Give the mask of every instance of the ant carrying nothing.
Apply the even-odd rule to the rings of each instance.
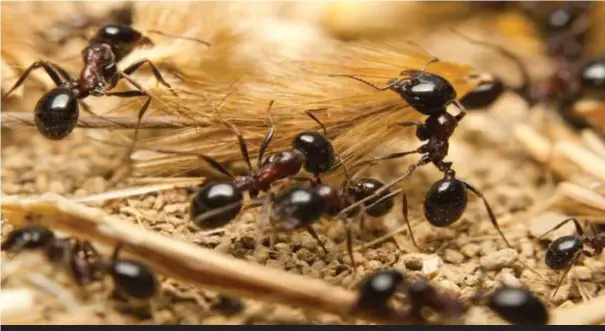
[[[363,82],[380,91],[390,89],[398,93],[415,109],[428,116],[424,123],[417,121],[406,121],[395,125],[416,126],[416,136],[421,140],[427,142],[415,150],[390,154],[378,158],[362,162],[372,164],[381,160],[394,159],[413,154],[422,154],[420,160],[414,164],[410,165],[407,172],[387,185],[380,188],[372,195],[367,197],[344,209],[341,214],[345,213],[388,189],[395,184],[409,176],[419,167],[432,163],[444,174],[444,178],[434,183],[427,193],[424,204],[424,215],[433,226],[442,227],[448,226],[456,222],[465,210],[468,202],[467,189],[483,200],[491,222],[508,246],[512,247],[500,229],[495,216],[489,204],[481,192],[467,182],[457,178],[451,162],[444,161],[449,149],[449,140],[458,124],[466,114],[463,106],[456,99],[456,94],[452,85],[444,78],[436,74],[426,72],[428,65],[439,60],[433,56],[427,64],[422,71],[414,70],[406,70],[401,73],[406,77],[399,79],[391,80],[385,88],[380,88],[355,76],[343,75],[335,75],[352,78]],[[455,117],[447,112],[445,107],[450,104],[454,104],[461,110]],[[407,207],[407,198],[404,193],[404,207]],[[406,208],[404,208],[404,216],[408,215]],[[402,190],[398,190],[390,194],[396,194]],[[418,246],[412,236],[414,244]]]
[[[51,230],[43,226],[37,225],[29,225],[13,230],[1,244],[1,250],[13,253],[18,253],[24,250],[42,250],[50,261],[67,267],[78,285],[86,285],[102,279],[102,271],[99,264],[102,259],[94,247],[87,241],[83,241],[69,237],[65,238],[57,238]]]
[[[69,135],[76,126],[79,114],[79,103],[84,110],[95,115],[82,100],[90,96],[113,96],[122,98],[145,97],[146,100],[138,113],[138,119],[130,152],[134,149],[141,120],[150,105],[152,97],[143,87],[129,76],[145,64],[149,65],[156,80],[176,95],[170,84],[165,81],[157,67],[148,59],[144,58],[136,61],[123,70],[118,70],[117,63],[139,46],[144,45],[153,45],[152,41],[140,32],[127,25],[109,24],[99,29],[86,48],[82,51],[83,67],[78,78],[74,78],[65,70],[58,65],[48,61],[36,61],[27,68],[14,85],[3,97],[8,97],[13,91],[21,86],[32,71],[40,68],[44,69],[57,87],[45,93],[39,100],[35,107],[35,122],[38,129],[46,138],[53,140],[60,140]],[[120,79],[124,79],[134,86],[134,90],[112,92]],[[168,35],[159,31],[152,30],[148,33],[155,33],[171,37],[197,41],[210,47],[207,42],[191,38]]]
[[[421,279],[410,281],[399,271],[391,269],[377,271],[365,277],[359,284],[356,309],[363,310],[381,311],[387,308],[392,298],[398,293],[403,293],[408,303],[408,315],[418,323],[425,323],[426,319],[423,314],[424,309],[428,308],[442,315],[449,317],[459,318],[465,314],[470,307],[462,301],[449,295],[440,292],[425,279]],[[484,304],[500,317],[513,324],[544,325],[549,321],[549,313],[545,306],[532,292],[525,288],[513,287],[504,285],[486,296],[480,291],[470,299],[471,303],[478,304]]]
[[[157,293],[158,282],[153,270],[138,261],[117,258],[122,245],[117,245],[109,261],[105,261],[89,241],[83,241],[69,237],[63,238],[57,238],[53,231],[42,225],[27,225],[19,228],[11,232],[2,243],[1,250],[13,253],[18,253],[24,250],[42,250],[50,261],[68,267],[76,283],[81,286],[102,280],[105,274],[109,273],[113,281],[116,291],[128,298],[137,299],[149,299]]]
[[[603,232],[591,236],[585,235],[581,225],[575,218],[568,218],[557,225],[542,235],[540,239],[570,222],[573,222],[576,231],[576,235],[568,235],[558,238],[548,245],[545,255],[545,263],[550,269],[557,270],[565,270],[558,282],[552,296],[554,297],[568,272],[578,259],[580,255],[584,255],[590,257],[600,254],[605,248],[605,233]],[[587,246],[593,250],[593,252],[588,251],[583,248]]]

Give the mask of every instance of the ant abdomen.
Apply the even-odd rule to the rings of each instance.
[[[385,184],[373,178],[363,178],[350,183],[347,187],[348,195],[353,197],[354,201],[359,201],[372,195]],[[392,192],[388,189],[376,197],[364,202],[364,206],[366,207],[365,212],[368,216],[375,217],[382,217],[390,212],[394,205],[394,197],[383,198]]]
[[[116,289],[119,293],[123,294],[129,298],[140,299],[148,299],[152,297],[157,293],[158,287],[158,280],[153,270],[146,265],[134,260],[121,259],[113,262],[111,268],[111,277],[115,285]]]
[[[8,234],[1,245],[1,251],[10,251],[24,249],[36,249],[44,247],[55,240],[55,234],[49,229],[40,225],[31,225],[16,229]]]
[[[426,218],[433,226],[440,227],[446,227],[456,222],[461,216],[465,210],[467,205],[468,199],[466,188],[463,182],[454,178],[445,178],[434,183],[428,191],[425,198],[424,205],[424,213]]]
[[[215,182],[204,185],[200,191],[193,198],[190,205],[190,218],[197,226],[203,229],[214,229],[225,225],[234,219],[239,213],[242,207],[241,204],[225,210],[217,214],[205,218],[201,221],[195,221],[199,216],[215,209],[228,206],[234,204],[243,200],[243,194],[233,183],[227,182]]]
[[[326,204],[323,198],[314,189],[300,186],[295,186],[281,193],[274,199],[271,211],[271,219],[274,223],[278,223],[280,228],[285,231],[290,231],[308,227],[320,218],[324,212]]]
[[[574,259],[574,257],[579,251],[583,249],[583,242],[576,236],[563,236],[553,241],[547,248],[545,256],[545,262],[550,269],[557,270],[567,269]]]
[[[488,81],[484,81],[480,82],[478,86],[473,90],[465,95],[459,102],[467,109],[480,109],[488,107],[492,105],[503,93],[505,89],[503,82],[499,79],[494,77],[494,78]]]
[[[358,292],[357,306],[362,309],[380,309],[387,305],[387,304],[392,297],[405,280],[403,274],[395,270],[380,270],[366,277],[361,283]]]
[[[119,24],[110,24],[99,29],[96,35],[92,38],[91,42],[104,43],[109,44],[116,55],[120,54],[124,55],[132,50],[132,48],[144,37],[141,33],[130,26]]]
[[[326,137],[319,133],[312,131],[304,131],[295,136],[292,142],[293,149],[299,150],[306,157],[303,165],[304,169],[310,173],[315,174],[324,173],[331,169],[334,163],[334,150],[332,144]]]
[[[507,286],[503,286],[492,293],[488,299],[487,306],[505,320],[513,324],[520,325],[544,325],[548,323],[549,315],[545,306],[532,292],[527,289]]]
[[[73,91],[67,88],[58,87],[51,90],[43,95],[35,106],[35,122],[38,129],[46,138],[53,140],[61,140],[70,134],[76,126],[79,115],[79,107],[77,98]]]

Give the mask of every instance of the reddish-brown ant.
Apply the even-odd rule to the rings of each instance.
[[[140,299],[147,299],[151,297],[157,292],[158,284],[155,274],[149,267],[137,261],[126,259],[119,259],[118,254],[122,245],[117,245],[110,261],[105,261],[90,242],[76,239],[70,237],[58,238],[49,228],[39,225],[29,225],[17,229],[11,232],[2,243],[1,250],[12,253],[16,253],[26,250],[42,249],[50,261],[68,267],[74,279],[78,285],[86,285],[101,280],[107,272],[114,282],[116,291],[129,298]]]
[[[140,45],[153,45],[150,39],[146,37],[140,32],[127,25],[111,24],[99,29],[86,48],[82,51],[83,67],[78,78],[74,78],[65,70],[55,63],[44,61],[37,61],[28,67],[13,86],[3,97],[8,97],[13,91],[21,86],[32,71],[41,68],[45,70],[48,75],[57,86],[44,94],[40,99],[35,107],[35,120],[38,130],[46,137],[53,140],[60,140],[69,135],[75,127],[79,114],[79,102],[88,113],[88,107],[82,100],[90,96],[112,96],[124,98],[139,97],[145,97],[146,100],[138,113],[138,120],[134,135],[131,152],[136,142],[141,119],[149,107],[152,97],[144,88],[128,76],[147,63],[158,82],[168,88],[176,95],[173,89],[164,79],[154,64],[148,59],[144,58],[138,60],[123,70],[118,70],[117,63]],[[112,92],[120,79],[124,79],[134,86],[134,90]],[[148,31],[155,33],[177,38],[183,38],[200,42],[210,46],[207,42],[190,38],[174,36],[157,31]]]
[[[605,248],[605,233],[600,233],[590,236],[585,235],[581,225],[575,218],[570,218],[563,221],[541,236],[541,238],[560,228],[569,222],[573,222],[576,231],[576,235],[569,235],[558,238],[549,245],[546,251],[545,258],[545,262],[548,267],[554,270],[565,270],[557,284],[552,296],[556,294],[565,277],[580,255],[583,255],[591,257],[600,254]],[[592,252],[583,248],[586,246],[592,248]]]
[[[389,302],[397,292],[402,292],[407,299],[409,308],[408,315],[418,323],[423,323],[427,321],[422,312],[428,308],[447,317],[461,317],[468,311],[469,305],[458,299],[439,291],[425,279],[410,281],[401,273],[395,270],[379,270],[367,276],[362,280],[358,289],[358,296],[356,308],[362,310],[382,310],[388,307]],[[470,299],[472,303],[483,303],[499,316],[513,324],[543,325],[548,323],[549,317],[548,311],[543,303],[528,289],[504,285],[486,296],[479,292]]]
[[[51,230],[43,226],[37,225],[30,225],[16,229],[10,233],[2,243],[1,250],[12,253],[16,253],[26,250],[35,250],[40,249],[44,251],[48,259],[53,262],[67,267],[77,284],[81,285],[85,285],[102,279],[101,257],[92,245],[87,241],[83,241],[69,237],[65,238],[57,238]]]
[[[423,113],[429,115],[425,122],[415,121],[407,121],[396,125],[416,127],[416,136],[421,140],[427,142],[415,150],[389,154],[378,158],[362,162],[372,164],[378,161],[403,157],[412,154],[422,154],[420,160],[414,164],[410,165],[406,173],[389,184],[377,189],[375,193],[358,201],[341,211],[342,215],[379,194],[382,194],[394,184],[407,177],[420,166],[432,163],[444,174],[444,178],[436,182],[427,192],[424,204],[424,212],[427,219],[433,226],[442,227],[448,226],[459,220],[467,205],[467,189],[483,200],[491,222],[508,246],[512,247],[500,229],[490,206],[482,193],[470,184],[457,178],[451,162],[444,161],[449,149],[449,139],[465,113],[463,109],[454,98],[453,88],[447,80],[435,74],[428,74],[423,71],[411,78],[404,78],[405,85],[400,92],[406,94],[411,106]],[[446,111],[445,106],[450,103],[457,104],[462,110],[459,115],[453,116]],[[413,88],[417,84],[427,84],[430,88],[421,88],[418,93]],[[404,218],[407,214],[407,199],[404,193]],[[432,94],[436,102],[428,102]],[[438,60],[433,57],[429,64]]]

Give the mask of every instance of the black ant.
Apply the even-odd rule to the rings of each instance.
[[[508,246],[512,247],[500,229],[493,211],[482,193],[470,184],[457,178],[451,162],[444,161],[449,149],[449,139],[452,135],[459,122],[465,115],[464,109],[455,99],[456,95],[451,84],[446,80],[438,75],[425,73],[426,68],[414,77],[401,79],[403,85],[397,85],[401,94],[405,96],[410,105],[429,117],[424,122],[416,121],[406,121],[395,125],[416,126],[416,136],[421,140],[427,142],[415,150],[389,154],[372,160],[361,162],[372,164],[381,160],[394,159],[413,154],[423,155],[418,162],[409,166],[408,171],[393,182],[378,189],[371,195],[344,209],[341,213],[347,212],[379,194],[383,194],[391,186],[408,176],[419,167],[432,163],[444,174],[444,178],[434,183],[427,193],[424,204],[424,213],[427,219],[433,226],[442,227],[448,226],[459,220],[467,205],[468,200],[467,189],[483,200],[491,221],[498,232]],[[456,117],[448,113],[445,108],[450,103],[454,103],[462,110]],[[404,216],[407,216],[407,198],[404,193]],[[419,84],[427,84],[424,88],[412,89]],[[434,57],[429,63],[436,62],[438,58]],[[432,95],[436,101],[429,102]]]
[[[362,310],[382,310],[388,307],[389,302],[396,293],[402,292],[409,302],[409,315],[419,323],[424,323],[426,320],[422,312],[428,308],[438,313],[451,317],[460,317],[468,311],[469,305],[458,299],[440,292],[425,279],[411,281],[405,278],[403,274],[398,271],[390,269],[377,271],[365,277],[360,283],[356,308]],[[471,303],[480,303],[486,301],[485,305],[502,318],[513,324],[520,325],[544,325],[548,323],[549,315],[545,305],[530,291],[525,288],[508,286],[504,285],[486,296],[480,292],[470,299]]]
[[[585,235],[581,226],[575,218],[570,218],[563,221],[550,230],[543,234],[541,238],[560,228],[569,222],[573,222],[576,230],[576,235],[571,235],[563,236],[550,243],[546,251],[545,258],[545,263],[550,269],[557,270],[565,270],[557,284],[552,296],[556,294],[565,277],[580,255],[583,255],[591,257],[600,254],[605,248],[605,233],[601,233],[591,236]],[[593,253],[584,249],[585,245],[592,249]]]
[[[37,61],[28,67],[13,86],[3,97],[8,97],[14,90],[21,86],[32,71],[41,68],[45,70],[48,75],[57,86],[44,94],[35,106],[35,121],[38,129],[47,139],[60,140],[69,135],[75,127],[79,114],[79,103],[89,113],[89,108],[82,100],[90,96],[112,96],[124,98],[139,97],[145,97],[146,100],[138,113],[138,120],[131,149],[134,149],[141,119],[149,107],[152,97],[143,87],[129,76],[145,64],[149,65],[156,80],[177,95],[170,85],[164,79],[154,64],[148,59],[139,59],[122,71],[117,69],[117,63],[136,48],[141,45],[153,45],[150,39],[146,37],[140,32],[127,25],[109,24],[99,29],[86,48],[82,51],[83,67],[78,78],[74,78],[65,70],[55,63],[44,61]],[[120,79],[124,79],[134,86],[134,90],[112,92]],[[152,30],[147,32],[183,39],[193,40],[211,46],[207,42],[190,38],[168,35],[159,31]]]
[[[159,283],[156,275],[154,271],[146,265],[138,261],[130,259],[125,259],[117,258],[122,247],[119,243],[114,250],[110,261],[106,264],[115,287],[116,292],[128,298],[139,300],[144,300],[149,299],[156,295],[159,287]]]
[[[11,232],[1,244],[1,250],[12,253],[16,253],[26,250],[42,250],[50,261],[68,267],[72,276],[78,285],[86,285],[102,279],[101,257],[90,242],[67,237],[68,238],[57,238],[51,230],[41,225],[29,225],[18,228]]]

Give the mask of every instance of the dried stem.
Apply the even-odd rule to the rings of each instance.
[[[78,127],[92,129],[133,129],[136,127],[137,119],[135,116],[118,116],[112,117],[92,116],[80,116],[76,125]],[[140,126],[141,129],[172,129],[188,127],[208,127],[212,124],[204,119],[193,120],[182,117],[172,116],[157,116],[153,117],[144,117]],[[33,114],[29,112],[1,112],[1,119],[2,127],[12,128],[31,127],[36,126]]]
[[[230,295],[287,304],[300,308],[324,311],[348,317],[354,312],[361,317],[376,321],[390,323],[408,323],[409,319],[403,314],[388,310],[382,313],[355,311],[356,297],[356,293],[342,288],[329,285],[325,282],[246,262],[182,241],[156,233],[106,214],[101,210],[85,206],[69,200],[55,194],[47,194],[38,199],[26,199],[11,197],[2,197],[2,209],[11,223],[19,224],[24,223],[27,214],[39,216],[35,219],[45,225],[81,238],[95,241],[107,245],[114,245],[121,241],[124,249],[159,272],[171,277],[212,290]]]

